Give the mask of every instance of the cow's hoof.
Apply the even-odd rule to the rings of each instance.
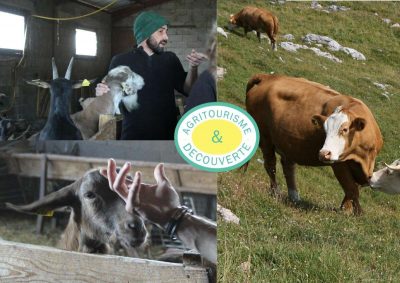
[[[362,210],[359,204],[354,202],[351,200],[346,200],[348,201],[344,201],[340,208],[344,213],[345,214],[351,216],[349,215],[353,215],[358,216],[362,214]]]
[[[282,197],[282,193],[280,189],[278,188],[280,187],[271,187],[269,191],[271,196],[275,198],[280,198]]]
[[[288,190],[288,197],[291,202],[296,203],[300,202],[300,197],[298,193],[298,191],[292,190]]]

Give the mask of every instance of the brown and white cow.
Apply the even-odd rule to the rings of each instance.
[[[393,161],[390,165],[385,164],[385,168],[383,168],[373,173],[373,174],[370,180],[370,186],[375,190],[383,192],[389,194],[400,194],[400,159]]]
[[[280,154],[283,170],[287,184],[289,197],[293,201],[300,201],[295,181],[295,164],[310,166],[319,166],[330,165],[334,172],[345,193],[341,206],[346,212],[352,212],[357,215],[362,212],[359,202],[359,187],[367,184],[373,172],[375,159],[383,144],[381,133],[372,113],[362,101],[339,93],[323,85],[303,79],[285,76],[262,74],[257,74],[250,79],[247,85],[246,107],[257,123],[260,131],[260,146],[265,160],[264,166],[270,178],[272,190],[277,190],[276,173],[275,169],[276,163],[275,151]]]
[[[110,190],[108,180],[100,174],[99,170],[92,170],[87,172],[84,176],[71,184],[57,191],[50,194],[39,200],[27,205],[18,206],[9,203],[5,204],[10,208],[20,212],[47,215],[57,208],[66,207],[71,207],[71,212],[68,224],[58,245],[61,249],[91,253],[113,253],[113,247],[118,246],[122,246],[128,254],[135,254],[134,248],[141,246],[145,242],[147,235],[147,231],[140,216],[126,212],[124,202],[117,194]]]
[[[269,11],[267,10],[251,6],[246,6],[239,12],[235,14],[232,14],[231,13],[229,23],[235,26],[243,27],[245,36],[247,36],[247,32],[254,30],[256,31],[259,42],[261,42],[261,32],[265,32],[268,36],[271,42],[272,48],[275,52],[277,50],[276,39],[278,31],[279,25],[277,17]]]

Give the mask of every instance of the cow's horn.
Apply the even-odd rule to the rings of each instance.
[[[52,66],[53,76],[53,80],[57,79],[58,77],[58,73],[57,68],[54,57],[52,59]]]
[[[399,170],[400,172],[400,165],[396,165],[396,166],[389,165],[385,163],[385,166],[392,170]]]
[[[69,62],[68,68],[65,75],[65,79],[66,79],[70,80],[72,69],[73,64],[74,60],[74,57],[71,57],[70,64]]]

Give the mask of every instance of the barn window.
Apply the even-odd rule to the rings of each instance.
[[[23,16],[4,12],[0,11],[0,49],[17,50],[21,51],[24,50],[25,36],[25,20]]]
[[[81,29],[76,29],[76,53],[77,55],[92,56],[96,56],[97,52],[97,36],[95,32]]]

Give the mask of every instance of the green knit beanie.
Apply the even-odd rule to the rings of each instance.
[[[136,18],[134,22],[134,35],[136,39],[136,43],[139,44],[144,40],[148,38],[156,31],[161,27],[164,25],[168,25],[168,21],[165,18],[158,14],[152,11],[147,11],[140,13]]]

